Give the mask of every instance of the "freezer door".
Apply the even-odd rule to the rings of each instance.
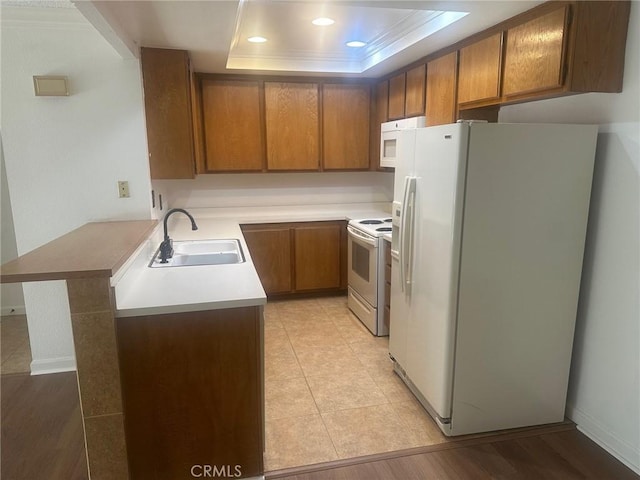
[[[405,369],[408,376],[440,418],[448,418],[451,413],[451,403],[456,320],[458,275],[469,125],[465,124],[448,125],[419,129],[416,134],[415,188],[413,261],[411,268],[411,304],[406,328],[407,354]]]

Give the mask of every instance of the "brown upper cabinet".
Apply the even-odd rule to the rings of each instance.
[[[563,71],[564,49],[566,43],[569,12],[569,6],[564,6],[551,12],[508,30],[506,44],[503,94],[510,96],[561,87],[563,80]]]
[[[498,102],[500,97],[500,82],[502,47],[502,31],[464,47],[459,52],[458,91],[458,104],[462,106],[473,102],[494,103]]]
[[[406,75],[407,74],[403,73],[389,79],[388,104],[388,120],[394,120],[404,118],[405,114],[405,109]]]
[[[457,52],[450,53],[427,63],[426,92],[426,122],[427,126],[446,124],[455,122],[456,118],[456,92],[457,70]]]
[[[299,83],[265,82],[265,101],[267,164],[268,170],[318,170],[320,154],[319,147],[319,96],[317,83]]]
[[[151,179],[185,179],[194,178],[195,173],[193,123],[191,104],[191,76],[188,52],[181,50],[146,48],[142,47],[141,52],[141,66],[143,78],[144,96],[150,171]]]
[[[426,65],[422,64],[406,72],[405,101],[405,106],[404,111],[405,117],[410,117],[425,115],[425,93],[426,71]]]
[[[261,108],[261,89],[258,81],[240,80],[225,80],[201,78],[203,127],[205,150],[205,164],[206,172],[235,171],[262,171],[264,166],[264,149]]]
[[[580,1],[557,5],[553,1],[541,6],[532,17],[506,31],[503,96],[507,102],[518,101],[582,92],[621,92],[625,49],[630,5],[629,1]]]
[[[342,169],[355,170],[369,169],[370,91],[370,84],[337,84],[325,83],[323,87],[322,100],[323,134],[322,138],[323,158],[323,169],[328,170],[338,170]]]
[[[372,101],[373,110],[371,114],[370,143],[370,149],[371,165],[373,169],[380,169],[380,153],[381,131],[381,124],[388,121],[388,103],[389,83],[385,80],[375,85],[374,90],[374,97]]]

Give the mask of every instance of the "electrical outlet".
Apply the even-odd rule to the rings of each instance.
[[[118,184],[119,198],[128,198],[130,197],[129,186],[128,181],[118,181]]]

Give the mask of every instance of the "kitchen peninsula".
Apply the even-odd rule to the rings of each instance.
[[[90,223],[2,266],[2,283],[66,279],[76,355],[79,388],[90,479],[190,478],[193,465],[238,465],[244,478],[263,473],[262,308],[266,298],[244,245],[247,262],[238,265],[241,278],[232,279],[226,274],[206,276],[206,271],[227,266],[202,266],[191,268],[148,269],[145,248],[151,248],[161,230],[155,221]],[[126,309],[118,309],[118,284],[138,277],[154,269],[166,287],[158,289],[156,302],[146,309],[130,310],[128,317],[118,318]],[[201,224],[200,235],[236,235],[242,239],[239,227],[220,228],[220,221]],[[174,304],[168,310],[163,310],[171,301],[174,281],[181,286],[184,311]],[[209,299],[194,307],[187,292],[204,292],[209,289]],[[187,282],[180,278],[181,270],[201,275]],[[226,290],[211,287],[226,285]]]

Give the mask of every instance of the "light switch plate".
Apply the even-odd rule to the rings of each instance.
[[[118,184],[119,198],[128,198],[130,197],[129,186],[128,181],[118,181]]]

